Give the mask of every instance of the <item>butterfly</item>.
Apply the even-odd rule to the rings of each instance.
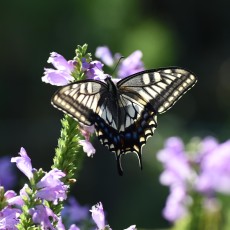
[[[110,151],[115,153],[117,161],[118,172],[121,176],[123,172],[121,165],[121,156],[129,152],[133,152],[137,154],[140,166],[142,169],[142,148],[146,143],[147,139],[152,135],[157,126],[157,115],[165,112],[173,106],[177,100],[190,89],[196,83],[197,79],[194,74],[184,69],[175,67],[169,68],[162,68],[143,71],[124,78],[116,83],[109,76],[105,78],[104,82],[96,80],[81,80],[62,87],[54,94],[51,101],[52,105],[75,119],[82,124],[88,126],[95,125],[96,135],[102,144],[107,147]]]

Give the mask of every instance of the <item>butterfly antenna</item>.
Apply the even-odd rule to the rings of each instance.
[[[121,61],[121,60],[125,58],[124,56],[121,56],[118,61],[113,71],[112,70],[112,75],[113,75],[118,66]]]

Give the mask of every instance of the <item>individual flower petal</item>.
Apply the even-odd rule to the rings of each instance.
[[[100,201],[99,203],[91,207],[93,208],[90,210],[92,213],[92,217],[98,228],[99,229],[104,229],[105,225],[105,215],[103,209],[102,203]]]
[[[50,172],[46,173],[46,175],[42,178],[40,182],[37,183],[36,187],[39,189],[36,195],[38,197],[49,201],[53,201],[54,204],[57,204],[58,200],[62,201],[66,199],[67,197],[66,193],[67,193],[68,186],[65,185],[60,179],[66,176],[65,175],[61,170],[56,169],[52,169]]]
[[[70,197],[68,200],[68,204],[64,206],[64,208],[62,212],[62,216],[65,217],[69,217],[67,218],[70,223],[82,221],[82,220],[87,219],[88,215],[88,210],[90,209],[86,206],[81,206],[74,197]]]
[[[42,78],[42,80],[43,82],[51,84],[51,85],[62,86],[69,84],[70,82],[74,80],[74,77],[67,73],[63,71],[59,70],[52,69],[48,68],[45,68],[44,75]]]
[[[144,66],[142,61],[141,60],[142,56],[142,52],[138,50],[134,52],[129,56],[123,60],[119,66],[118,73],[119,74],[117,74],[119,78],[123,78],[133,74],[144,70]]]
[[[0,158],[0,186],[2,186],[7,190],[13,187],[16,180],[16,178],[13,172],[13,168],[11,163],[10,162],[10,157],[5,156]]]
[[[5,192],[4,196],[6,199],[8,205],[17,205],[21,207],[24,203],[21,197],[19,196],[17,196],[16,192],[13,191],[13,190],[9,190]]]
[[[94,155],[96,151],[92,144],[90,144],[92,143],[86,140],[79,140],[79,144],[83,146],[83,151],[88,154],[86,155],[89,157],[93,157],[93,155]]]
[[[33,176],[32,169],[31,159],[28,156],[24,148],[22,147],[20,150],[19,155],[22,157],[15,157],[11,158],[11,162],[15,162],[20,171],[22,171],[30,180]]]
[[[70,74],[74,69],[74,61],[70,60],[71,61],[68,61],[61,55],[55,52],[51,52],[51,54],[47,62],[52,64],[57,70],[61,70],[66,72]]]
[[[21,213],[21,210],[15,208],[5,207],[4,209],[0,211],[0,229],[3,230],[9,229],[12,230],[16,230],[17,228],[16,226],[19,222],[19,217]]]
[[[58,219],[56,215],[55,215],[51,209],[43,205],[38,205],[34,208],[31,208],[29,211],[29,213],[32,217],[32,219],[35,224],[39,224],[43,229],[46,229],[55,230],[55,229],[51,223],[51,220],[53,220],[57,221]]]
[[[18,194],[16,192],[12,190],[9,190],[5,192],[4,197],[8,200],[16,196]]]
[[[106,46],[103,46],[99,47],[96,49],[95,56],[100,59],[101,59],[103,63],[104,63],[108,66],[112,66],[114,64],[114,60],[112,56],[112,54],[108,47]]]

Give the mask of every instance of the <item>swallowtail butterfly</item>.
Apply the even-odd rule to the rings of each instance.
[[[170,68],[162,68],[143,71],[127,77],[119,81],[115,84],[108,75],[104,82],[96,80],[83,80],[72,83],[61,88],[55,93],[52,99],[53,106],[74,118],[81,123],[87,126],[95,125],[96,134],[101,143],[105,146],[112,152],[116,154],[118,169],[119,173],[122,174],[121,160],[121,156],[129,152],[135,152],[138,157],[140,166],[142,169],[141,151],[147,140],[153,133],[157,126],[157,115],[165,112],[173,106],[177,100],[193,86],[197,80],[195,76],[190,72],[184,69],[174,67]]]

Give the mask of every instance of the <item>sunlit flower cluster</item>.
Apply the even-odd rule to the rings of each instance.
[[[81,63],[81,69],[84,73],[86,79],[91,79],[95,80],[104,81],[109,75],[104,73],[103,68],[104,64],[110,67],[114,67],[118,62],[117,70],[117,74],[116,78],[112,78],[114,82],[116,82],[123,78],[140,71],[144,70],[144,65],[141,60],[142,56],[142,52],[138,50],[134,52],[129,56],[125,58],[119,62],[121,55],[119,54],[115,54],[114,57],[108,47],[104,46],[96,48],[95,56],[102,61],[95,60],[88,62],[86,58],[82,58]],[[44,75],[42,78],[43,82],[58,86],[63,86],[68,84],[75,80],[73,76],[74,75],[75,67],[77,63],[76,60],[71,60],[67,61],[63,56],[55,52],[52,52],[47,62],[53,65],[56,68],[45,68]],[[92,157],[95,153],[95,150],[93,146],[90,141],[90,136],[94,131],[94,126],[90,127],[85,126],[81,125],[81,132],[85,139],[78,142],[83,147],[83,151],[87,154],[88,157]]]
[[[53,169],[46,173],[35,186],[36,190],[33,196],[34,200],[33,199],[34,207],[29,208],[28,212],[34,224],[39,226],[43,229],[48,229],[53,230],[57,229],[62,230],[80,230],[81,222],[84,221],[89,221],[89,211],[91,212],[93,221],[90,222],[92,226],[96,225],[96,229],[101,230],[107,230],[111,229],[109,225],[106,224],[105,215],[101,201],[89,210],[88,206],[81,206],[74,197],[70,197],[67,204],[62,212],[62,217],[56,215],[51,208],[47,205],[47,201],[57,205],[59,201],[67,200],[67,192],[68,186],[63,183],[62,180],[65,176],[63,172],[57,169]],[[5,192],[4,187],[0,187],[0,197],[2,201],[0,203],[3,207],[0,211],[0,229],[7,229],[16,230],[16,227],[20,220],[20,216],[22,212],[23,205],[25,204],[26,200],[31,199],[30,194],[34,193],[27,183],[25,184],[18,194],[12,190],[9,190]],[[38,171],[32,167],[31,160],[27,154],[25,149],[21,148],[19,156],[11,158],[11,162],[16,163],[17,166],[32,183],[35,175]],[[135,230],[137,226],[133,225],[128,228],[130,230]],[[64,218],[65,220],[65,225],[62,223]],[[53,226],[56,221],[57,227]],[[64,225],[69,226],[67,229]]]

